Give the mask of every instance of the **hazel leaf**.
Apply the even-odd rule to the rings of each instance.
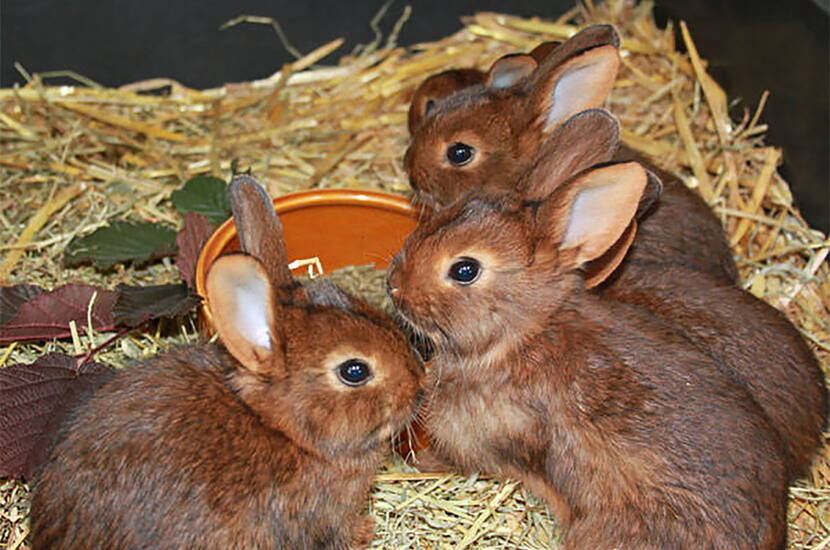
[[[190,211],[205,215],[210,223],[216,225],[220,224],[230,216],[230,205],[227,193],[227,185],[223,180],[210,176],[197,176],[187,181],[182,188],[171,193],[171,201],[178,211],[183,215]]]
[[[174,254],[176,250],[175,241],[176,233],[173,229],[157,224],[149,223],[117,222],[105,227],[100,228],[91,234],[84,237],[74,239],[67,247],[64,262],[68,267],[90,262],[100,269],[105,270],[117,263],[132,262],[137,265],[144,264],[151,260]]]
[[[172,284],[148,286],[138,286],[118,285],[116,289],[119,295],[113,309],[113,317],[116,324],[131,327],[135,327],[149,320],[162,317],[173,318],[187,313],[201,303],[201,298],[197,295],[192,293],[184,283]]]
[[[80,404],[88,399],[94,391],[109,380],[115,371],[111,367],[95,362],[86,362],[79,365],[79,360],[65,354],[53,353],[41,357],[32,364],[17,364],[0,369],[0,440],[4,441],[0,448],[0,475],[21,476],[29,478],[47,461],[57,435],[68,414]]]
[[[112,313],[113,306],[118,296],[118,292],[106,290],[96,286],[70,284],[40,294],[21,305],[15,315],[0,327],[0,345],[15,342],[45,340],[71,336],[70,323],[74,321],[79,332],[83,331],[90,320],[94,330],[101,332],[111,331],[115,328]]]
[[[20,307],[25,303],[33,299],[44,292],[44,289],[36,285],[24,284],[9,286],[0,286],[0,326],[2,326],[16,315]]]
[[[178,252],[176,258],[176,264],[182,278],[191,289],[195,288],[195,274],[197,261],[204,244],[213,232],[213,228],[204,215],[189,211],[184,217],[184,223],[183,228],[176,237]]]

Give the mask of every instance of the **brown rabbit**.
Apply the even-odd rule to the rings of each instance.
[[[528,55],[511,56],[495,62],[488,75],[480,71],[477,84],[468,84],[476,79],[468,71],[464,84],[441,74],[429,77],[415,93],[409,115],[412,140],[404,159],[416,199],[429,205],[449,203],[465,191],[484,187],[506,191],[534,163],[543,144],[562,122],[579,111],[602,106],[615,78],[619,64],[619,37],[611,25],[599,25],[587,28],[559,46],[543,43]],[[663,180],[663,196],[644,217],[638,216],[639,234],[626,262],[655,265],[682,265],[713,276],[725,284],[736,284],[737,269],[720,223],[703,200],[678,179],[652,166],[647,167]],[[611,293],[618,285],[641,285],[639,274],[622,267],[613,280],[621,283],[605,285]],[[622,148],[616,156],[617,160],[644,160],[630,149]],[[575,138],[574,147],[579,147],[581,139]]]
[[[643,236],[636,227],[630,227],[622,240],[594,261],[587,263],[585,271],[586,285],[592,287],[599,284],[601,296],[641,307],[675,325],[677,331],[721,366],[726,374],[750,392],[784,443],[787,454],[787,471],[791,480],[803,476],[813,459],[827,415],[827,394],[821,370],[815,358],[800,335],[781,313],[734,285],[727,285],[717,278],[682,265],[657,265],[634,253],[642,245],[659,251],[661,243],[654,240],[659,234],[652,232]],[[594,109],[574,115],[553,132],[546,142],[539,161],[546,169],[546,187],[533,186],[533,179],[515,184],[512,189],[525,200],[537,202],[545,199],[547,193],[576,174],[611,158],[619,138],[619,129],[616,120],[603,110]],[[646,197],[641,197],[636,216],[648,209],[659,188],[656,184]],[[661,246],[668,256],[681,244],[701,247],[702,243],[683,243],[667,242]],[[498,189],[482,185],[481,191],[495,193]],[[420,467],[430,467],[428,458]],[[613,270],[622,262],[622,269]]]
[[[627,550],[706,549],[784,549],[786,534],[787,477],[784,447],[750,392],[726,375],[722,364],[695,348],[672,324],[634,305],[604,299],[586,291],[580,267],[607,251],[629,227],[650,176],[637,162],[608,165],[584,172],[562,183],[556,180],[556,156],[547,155],[534,167],[520,193],[474,196],[457,201],[427,217],[410,236],[390,267],[389,292],[405,319],[436,342],[437,353],[427,375],[427,425],[437,453],[462,471],[479,470],[519,479],[543,498],[566,527],[563,549],[623,548]]]
[[[396,325],[374,310],[324,281],[301,287],[288,271],[280,224],[265,192],[249,177],[241,176],[230,185],[232,205],[244,252],[219,258],[208,271],[207,292],[216,327],[227,350],[215,345],[186,346],[120,371],[69,417],[47,464],[35,478],[32,506],[33,549],[68,549],[346,549],[367,547],[372,538],[372,520],[362,514],[372,477],[392,435],[408,422],[419,400],[422,371]]]

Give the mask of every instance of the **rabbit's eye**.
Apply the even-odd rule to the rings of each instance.
[[[338,378],[345,384],[349,386],[361,386],[370,380],[372,376],[372,371],[368,364],[364,361],[357,359],[350,359],[338,365],[336,368]]]
[[[463,166],[471,162],[475,155],[475,149],[472,147],[466,144],[458,142],[449,146],[446,153],[447,158],[452,165],[457,166]]]
[[[470,258],[461,258],[450,266],[448,276],[454,281],[462,285],[467,285],[471,284],[477,280],[481,272],[481,268],[480,264],[477,260]]]

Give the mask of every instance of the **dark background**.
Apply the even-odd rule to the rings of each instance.
[[[264,78],[292,59],[268,25],[243,24],[220,32],[219,25],[241,14],[277,17],[291,43],[303,53],[342,35],[348,41],[328,62],[375,37],[368,25],[385,0],[358,2],[314,0],[288,2],[284,0],[108,0],[2,0],[0,7],[0,86],[7,87],[23,80],[12,65],[18,61],[30,72],[71,69],[107,87],[159,76],[169,77],[195,88],[215,87],[227,82]],[[753,111],[764,89],[772,91],[762,119],[770,125],[767,142],[784,148],[783,174],[792,187],[799,207],[812,225],[827,233],[830,228],[830,125],[830,97],[827,0],[658,0],[658,20],[686,19],[701,55],[710,60],[710,71],[731,97]],[[412,0],[413,15],[402,30],[397,43],[405,45],[442,38],[460,28],[459,16],[484,10],[555,18],[573,5],[573,0]],[[386,36],[402,11],[406,0],[394,0],[380,25]]]

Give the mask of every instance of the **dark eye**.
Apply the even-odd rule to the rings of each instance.
[[[475,156],[475,149],[469,145],[458,142],[460,143],[455,143],[449,146],[446,153],[447,158],[452,165],[461,166],[468,164]]]
[[[448,275],[451,279],[463,285],[468,285],[474,282],[479,277],[481,270],[481,266],[477,260],[470,258],[463,258],[451,264]]]
[[[372,372],[368,364],[364,361],[357,359],[349,359],[336,367],[338,377],[343,383],[349,386],[360,386],[366,383],[372,376]]]

